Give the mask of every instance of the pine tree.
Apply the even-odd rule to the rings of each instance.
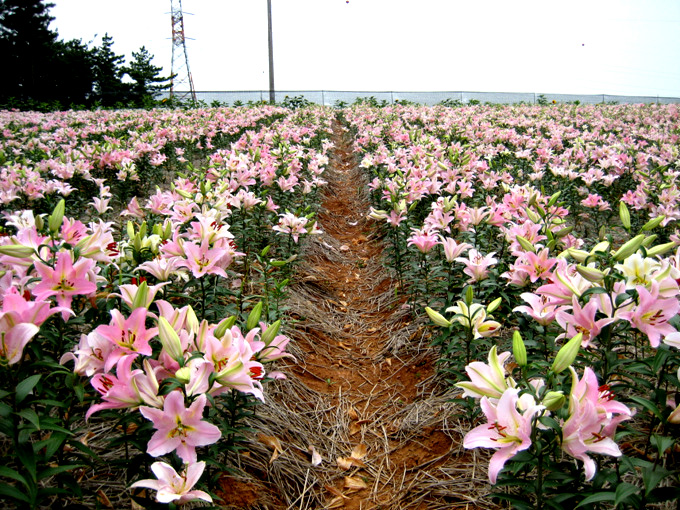
[[[105,33],[100,47],[94,50],[94,97],[97,103],[103,106],[111,106],[122,105],[126,103],[130,92],[130,86],[122,81],[124,73],[123,66],[126,57],[114,53],[112,49],[114,39]]]
[[[160,77],[159,74],[163,69],[152,64],[153,57],[143,45],[139,51],[131,53],[134,59],[129,66],[125,67],[124,72],[134,81],[131,85],[129,100],[131,106],[148,107],[153,105],[158,92],[168,89],[170,85],[169,81],[171,77]]]
[[[49,29],[49,24],[53,20],[48,11],[54,5],[49,3],[45,4],[40,0],[0,0],[0,67],[3,72],[3,78],[0,82],[0,102],[5,102],[11,98],[20,102],[32,101],[37,102],[50,96],[44,90],[52,84],[53,67],[57,34]]]

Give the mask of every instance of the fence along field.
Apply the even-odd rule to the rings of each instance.
[[[286,354],[294,327],[286,312],[286,296],[307,240],[321,232],[316,222],[336,117],[347,126],[359,166],[366,172],[372,207],[364,213],[374,220],[385,245],[385,261],[398,284],[396,297],[416,321],[427,324],[430,348],[439,358],[440,379],[458,390],[448,412],[469,430],[463,441],[464,448],[490,448],[489,491],[477,497],[506,501],[518,508],[589,505],[626,505],[638,508],[677,500],[678,408],[678,282],[680,275],[678,220],[678,109],[677,105],[405,106],[289,109],[274,106],[174,110],[37,113],[1,112],[3,232],[0,248],[3,335],[0,422],[4,442],[1,495],[14,506],[31,508],[77,500],[88,504],[132,497],[143,505],[217,500],[217,481],[248,443],[244,427],[281,373],[269,368]],[[92,481],[102,467],[123,474],[107,493]],[[92,430],[109,424],[110,443],[90,444]],[[116,459],[105,454],[114,447],[125,453]]]

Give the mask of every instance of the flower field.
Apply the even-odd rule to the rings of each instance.
[[[164,508],[182,505],[229,508],[672,508],[678,503],[680,439],[680,277],[679,188],[680,111],[676,105],[381,107],[359,104],[345,109],[260,107],[38,113],[0,112],[0,334],[0,498],[11,508]]]

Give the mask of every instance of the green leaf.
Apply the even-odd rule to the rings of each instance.
[[[653,434],[651,438],[651,443],[655,445],[657,449],[660,458],[664,455],[665,451],[669,449],[674,443],[674,439],[670,437],[662,436],[657,434]]]
[[[672,472],[660,466],[657,466],[653,469],[643,469],[641,470],[643,482],[645,487],[645,496],[649,495],[651,491],[655,489],[659,483],[659,482],[672,473]]]
[[[630,399],[649,411],[653,414],[660,420],[663,420],[660,412],[656,406],[653,402],[647,399],[641,397],[635,396],[631,396]]]
[[[43,448],[45,448],[44,461],[46,462],[57,452],[68,436],[68,435],[62,432],[56,432],[51,434],[49,438],[39,442],[35,444],[37,446],[36,450],[39,451]]]
[[[513,504],[513,508],[521,510],[533,510],[533,505],[525,498],[523,498],[504,493],[494,493],[490,495],[495,499],[499,499],[503,501],[507,501]]]
[[[16,413],[16,414],[20,416],[31,423],[36,428],[34,429],[40,430],[40,421],[38,416],[34,409],[24,409]]]
[[[554,430],[559,431],[561,430],[561,427],[559,423],[554,419],[550,417],[546,416],[541,416],[543,417],[539,418],[540,423]]]
[[[61,473],[86,466],[85,464],[71,464],[67,465],[63,465],[42,470],[38,475],[38,479],[40,480],[54,476]]]
[[[84,402],[85,395],[84,390],[84,385],[80,384],[76,384],[75,386],[74,384],[73,390],[80,403]]]
[[[95,451],[90,448],[77,440],[68,440],[68,444],[76,449],[77,449],[89,456],[98,461],[102,460]]]
[[[587,497],[580,502],[575,508],[577,508],[594,503],[606,501],[614,501],[617,495],[613,492],[599,492]]]
[[[31,477],[31,481],[35,484],[37,480],[36,478],[37,472],[36,459],[32,444],[26,442],[24,443],[19,443],[16,447],[15,451],[18,458],[21,463],[28,472]]]
[[[15,487],[7,484],[0,484],[0,495],[7,496],[16,500],[22,501],[30,504],[30,499],[25,494]]]
[[[51,399],[39,399],[34,401],[34,403],[48,406],[65,408],[69,406],[66,402],[53,400]]]
[[[632,484],[626,483],[624,482],[619,484],[616,488],[615,507],[622,503],[631,503],[632,499],[631,496],[636,495],[640,488]]]
[[[0,466],[0,476],[12,479],[21,483],[26,486],[28,486],[28,484],[24,476],[23,476],[15,470],[11,468],[4,466]]]
[[[28,395],[31,392],[42,376],[41,374],[35,374],[20,382],[16,387],[16,402],[21,403]]]
[[[73,435],[73,432],[61,426],[54,423],[55,420],[51,418],[44,418],[41,422],[41,430],[50,430],[62,433],[69,435]]]
[[[0,402],[0,417],[7,417],[11,414],[12,410],[11,406],[3,402]]]

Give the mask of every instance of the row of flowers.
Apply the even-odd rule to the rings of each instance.
[[[673,469],[680,417],[676,401],[680,360],[679,303],[680,237],[677,230],[678,208],[679,143],[676,127],[680,112],[676,106],[564,106],[556,107],[473,107],[453,110],[437,107],[355,108],[344,113],[355,136],[355,148],[368,174],[374,203],[368,215],[379,223],[389,243],[389,262],[401,284],[402,294],[417,315],[425,310],[438,329],[433,336],[445,375],[464,391],[458,402],[472,414],[483,414],[488,421],[467,433],[464,446],[495,448],[489,468],[490,482],[534,492],[531,502],[511,490],[495,494],[519,508],[559,504],[571,506],[607,501],[642,507],[648,503],[677,498],[678,472]],[[615,438],[626,437],[633,453],[624,455]],[[510,350],[498,355],[497,346],[513,345],[514,361],[509,363]],[[564,454],[583,463],[584,478]],[[489,363],[475,362],[489,353]]]
[[[255,401],[265,401],[264,381],[285,377],[268,366],[287,354],[288,335],[282,334],[285,291],[303,237],[320,232],[314,220],[323,171],[328,162],[330,113],[322,108],[295,113],[281,108],[265,107],[250,110],[136,111],[48,114],[4,113],[3,164],[4,208],[0,241],[0,372],[0,431],[12,448],[5,449],[0,476],[14,481],[1,491],[20,506],[37,507],[54,498],[89,496],[78,484],[100,466],[99,453],[87,447],[87,421],[100,420],[123,433],[110,441],[125,446],[124,468],[133,488],[155,489],[157,502],[179,504],[198,499],[212,501],[213,475],[218,477]],[[145,195],[129,197],[128,185],[143,160],[161,169],[160,181],[141,181]],[[215,468],[210,476],[203,476],[202,489],[194,489],[209,461]],[[96,192],[71,191],[84,181]],[[158,459],[150,467],[157,479],[147,478],[149,459]],[[134,496],[148,507],[150,500],[137,491]],[[78,173],[60,171],[79,162]],[[161,157],[172,148],[175,157]]]

